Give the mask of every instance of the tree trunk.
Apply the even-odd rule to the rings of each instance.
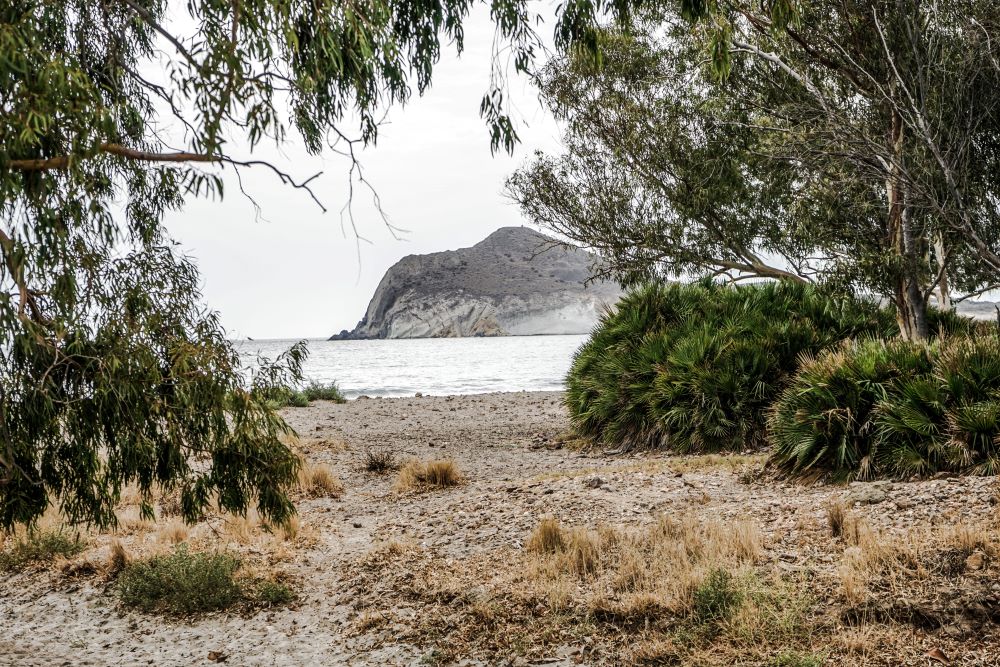
[[[908,341],[919,341],[929,338],[930,330],[927,318],[927,309],[923,294],[918,283],[910,278],[901,275],[897,281],[894,297],[894,304],[896,308],[896,316],[901,338]]]
[[[943,237],[939,232],[935,237],[934,244],[934,250],[935,258],[940,274],[940,279],[938,285],[938,307],[943,310],[953,310],[953,305],[950,295],[950,288],[946,266],[947,258]]]
[[[903,122],[897,110],[893,109],[889,140],[893,159],[889,167],[886,183],[888,206],[888,230],[892,249],[898,260],[895,267],[895,286],[893,298],[901,337],[910,342],[929,338],[929,326],[927,320],[927,306],[919,280],[917,268],[917,244],[913,234],[911,216],[906,204],[901,175],[903,138]]]

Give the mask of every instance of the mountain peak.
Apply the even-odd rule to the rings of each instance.
[[[531,228],[510,226],[500,228],[472,247],[423,255],[410,255],[391,267],[381,281],[364,317],[354,330],[341,332],[336,338],[400,338],[449,336],[587,333],[597,320],[604,307],[617,301],[621,292],[617,285],[604,281],[588,282],[597,257],[580,248],[566,245]]]
[[[498,245],[517,245],[530,244],[537,245],[558,243],[556,240],[528,227],[522,226],[507,226],[498,228],[473,247],[482,247]]]

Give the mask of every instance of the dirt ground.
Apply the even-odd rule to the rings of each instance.
[[[609,456],[578,448],[570,437],[560,393],[513,393],[470,396],[360,399],[341,405],[326,403],[284,411],[299,435],[298,446],[312,466],[328,464],[343,485],[343,492],[298,499],[299,523],[292,532],[271,531],[258,520],[215,517],[183,529],[164,509],[156,523],[144,522],[126,502],[117,533],[87,535],[88,550],[69,561],[0,576],[0,665],[230,665],[601,664],[772,665],[1000,665],[1000,535],[997,528],[998,478],[952,478],[840,486],[794,484],[772,479],[762,467],[763,456]],[[115,539],[134,557],[168,551],[183,540],[193,549],[225,549],[239,554],[254,569],[278,574],[298,592],[298,600],[286,607],[173,620],[120,610],[103,568]],[[397,461],[453,459],[464,481],[449,488],[399,491],[395,474],[365,471],[366,456],[390,450]],[[744,585],[740,615],[695,623],[701,581],[719,568],[728,568]],[[568,545],[548,552],[528,544],[533,531],[546,517],[557,521]],[[684,570],[664,570],[663,541],[685,541]],[[636,572],[657,573],[658,582],[621,584],[627,559]],[[831,529],[831,515],[842,511],[844,528]],[[581,543],[584,560],[569,561]]]

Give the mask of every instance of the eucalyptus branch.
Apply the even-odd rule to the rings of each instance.
[[[164,28],[148,10],[137,4],[132,0],[121,0],[121,2],[127,6],[154,30],[170,42],[186,61],[199,70],[201,66],[187,48],[182,44],[178,38]]]

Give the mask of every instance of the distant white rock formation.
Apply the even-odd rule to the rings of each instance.
[[[362,339],[565,334],[589,333],[605,307],[616,303],[623,292],[617,284],[605,281],[588,282],[598,257],[578,248],[565,245],[526,227],[504,227],[471,248],[405,257],[389,269],[378,286],[364,317],[353,330],[334,335],[331,339]]]

